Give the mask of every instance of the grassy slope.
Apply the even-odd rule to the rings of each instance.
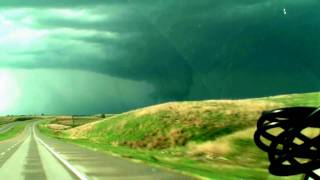
[[[85,146],[115,153],[127,157],[180,170],[205,177],[220,179],[238,179],[242,177],[246,177],[246,179],[279,179],[268,174],[266,170],[268,163],[266,154],[259,150],[254,144],[252,137],[256,121],[262,111],[280,107],[295,106],[320,106],[320,93],[309,93],[307,94],[299,94],[278,96],[244,100],[206,101],[191,102],[169,103],[150,107],[133,111],[119,115],[97,122],[78,127],[64,132],[60,137],[64,137],[68,141],[80,144]]]
[[[6,140],[14,137],[21,133],[25,128],[27,124],[30,120],[34,120],[48,118],[44,116],[27,116],[23,115],[21,116],[0,116],[0,127],[3,126],[5,126],[5,124],[17,122],[21,122],[18,124],[17,124],[13,127],[3,133],[0,133],[0,141]]]

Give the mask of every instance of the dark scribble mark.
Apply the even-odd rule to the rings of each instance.
[[[257,146],[268,153],[270,163],[269,170],[271,174],[281,176],[287,176],[301,174],[301,173],[306,174],[305,179],[313,178],[314,179],[320,179],[320,176],[314,172],[316,170],[320,168],[320,112],[320,108],[308,107],[293,107],[289,108],[283,108],[270,111],[264,112],[258,121],[257,125],[257,129],[254,136],[254,140]]]

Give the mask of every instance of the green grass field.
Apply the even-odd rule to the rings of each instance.
[[[255,130],[256,122],[262,111],[283,107],[298,106],[320,106],[320,93],[307,93],[305,94],[299,94],[285,95],[252,99],[236,100],[218,100],[183,102],[173,102],[144,108],[117,115],[98,121],[67,130],[51,132],[44,124],[39,125],[41,131],[69,142],[74,143],[90,148],[98,149],[107,153],[113,153],[126,158],[138,160],[155,165],[175,169],[199,177],[215,179],[301,179],[301,176],[282,178],[270,175],[267,170],[268,164],[267,155],[256,147],[253,141],[253,134]]]
[[[0,141],[3,141],[14,137],[21,133],[23,133],[21,132],[25,129],[26,125],[25,123],[20,123],[22,124],[19,124],[13,127],[7,131],[3,132],[5,133],[0,133]]]

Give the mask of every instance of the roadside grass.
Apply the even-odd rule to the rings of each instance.
[[[181,171],[197,176],[214,179],[302,179],[301,175],[290,177],[276,177],[269,174],[267,170],[269,164],[267,154],[256,147],[253,141],[253,135],[256,123],[262,111],[283,107],[298,106],[320,106],[320,93],[307,93],[301,94],[285,95],[252,99],[238,100],[213,100],[207,101],[175,102],[162,104],[140,109],[117,115],[98,121],[67,130],[61,131],[54,131],[44,124],[39,125],[40,131],[54,137],[59,138],[65,141],[108,153],[116,154],[122,157],[140,161]]]
[[[314,92],[310,93],[295,94],[285,95],[273,96],[269,97],[259,98],[261,100],[265,100],[274,102],[281,103],[287,107],[296,106],[304,106],[319,107],[320,105],[320,92]]]
[[[13,127],[7,131],[3,133],[0,133],[0,141],[3,141],[14,137],[21,133],[22,133],[26,126],[26,124],[24,123],[20,123],[22,124],[19,124]]]
[[[57,138],[66,142],[78,145],[89,149],[101,151],[107,154],[124,158],[135,161],[138,160],[143,163],[146,163],[158,167],[164,167],[178,171],[188,175],[191,175],[200,179],[215,179],[219,180],[222,179],[229,180],[242,179],[244,178],[250,180],[266,180],[287,179],[300,180],[302,176],[286,177],[278,177],[270,175],[267,170],[268,163],[266,154],[261,152],[250,139],[238,139],[235,137],[228,138],[234,147],[233,152],[225,156],[190,156],[188,153],[188,147],[177,147],[160,150],[156,149],[150,150],[140,148],[136,149],[124,146],[115,146],[103,143],[95,143],[86,139],[77,139],[75,140],[69,139],[67,135],[63,133],[55,133],[44,125],[39,125],[38,127],[41,133]]]

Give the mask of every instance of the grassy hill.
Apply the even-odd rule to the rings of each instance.
[[[263,110],[276,108],[282,106],[278,103],[269,102],[264,100],[258,101],[247,100],[231,101],[225,100],[223,101],[210,101],[192,102],[170,103],[163,104],[141,109],[126,113],[91,124],[89,124],[67,131],[71,138],[76,138],[91,139],[100,142],[128,146],[135,148],[162,149],[177,146],[185,146],[189,141],[201,142],[209,140],[213,140],[217,138],[255,125],[257,119]]]
[[[145,162],[172,168],[203,177],[214,179],[238,179],[244,177],[247,179],[279,179],[279,177],[270,176],[267,170],[268,164],[267,155],[258,149],[253,142],[253,134],[255,130],[256,122],[262,111],[276,108],[292,106],[320,106],[320,93],[308,93],[300,94],[284,95],[252,99],[236,100],[217,100],[182,102],[172,102],[144,108],[117,115],[98,121],[60,132],[55,135],[66,140],[89,147],[119,154],[124,157],[141,160]],[[48,131],[45,126],[41,126],[42,131]],[[297,176],[293,178],[301,178]]]

